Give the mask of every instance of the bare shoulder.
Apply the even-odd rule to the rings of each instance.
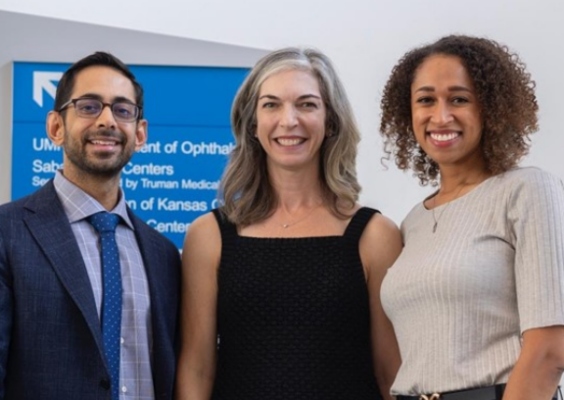
[[[401,244],[401,234],[396,224],[389,218],[379,213],[375,213],[368,223],[362,236],[361,241],[365,239],[372,240],[379,242],[384,241],[388,241],[392,243],[399,241]]]
[[[184,264],[196,261],[200,262],[205,260],[214,263],[219,262],[219,258],[221,253],[221,235],[218,223],[214,214],[210,212],[199,217],[192,222],[185,237],[183,248],[182,256]]]
[[[217,220],[215,216],[211,211],[198,217],[191,223],[186,235],[185,241],[188,240],[198,239],[199,237],[209,235],[215,235],[220,236],[220,232],[219,227]]]
[[[401,234],[396,224],[390,218],[378,213],[371,218],[366,227],[361,238],[359,247],[361,256],[363,263],[368,269],[377,268],[386,269],[390,267],[399,255],[403,246]]]

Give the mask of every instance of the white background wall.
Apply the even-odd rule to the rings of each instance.
[[[379,208],[398,223],[415,202],[419,201],[429,190],[420,188],[414,178],[398,171],[392,164],[387,172],[380,164],[382,153],[378,131],[380,94],[389,72],[399,57],[410,48],[451,33],[462,33],[490,37],[506,44],[521,55],[537,83],[537,93],[541,111],[541,131],[534,136],[532,151],[524,163],[538,165],[564,179],[564,164],[561,153],[564,148],[564,133],[561,128],[561,99],[564,94],[564,52],[561,45],[564,35],[564,0],[477,0],[462,2],[447,0],[352,0],[348,1],[302,0],[269,1],[261,0],[187,0],[131,1],[100,0],[86,3],[74,0],[0,0],[0,10],[156,34],[164,41],[174,37],[176,46],[163,50],[152,41],[137,40],[131,35],[117,43],[115,54],[130,63],[138,62],[140,52],[154,64],[165,63],[173,54],[189,56],[190,47],[180,39],[192,39],[238,45],[252,48],[271,49],[290,45],[313,46],[327,53],[334,61],[347,89],[363,134],[358,167],[363,190],[362,202]],[[58,40],[38,48],[32,40],[25,44],[27,52],[33,54],[56,52],[69,46],[90,48],[96,41],[96,37],[85,37],[82,43],[72,31],[61,30],[60,35],[71,41]],[[0,202],[7,200],[6,184],[7,172],[3,166],[0,175]],[[32,24],[25,29],[39,38],[43,33]],[[1,148],[10,140],[1,132]],[[0,79],[0,89],[7,87],[6,79]],[[0,73],[4,62],[0,45]],[[0,157],[5,157],[5,151],[0,148]],[[9,40],[0,34],[0,41]],[[5,111],[8,106],[0,104]]]

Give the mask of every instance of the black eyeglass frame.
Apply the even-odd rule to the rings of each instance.
[[[71,99],[62,105],[57,111],[58,113],[65,111],[68,107],[72,105],[76,108],[76,103],[83,100],[96,101],[102,105],[98,114],[94,115],[84,115],[78,114],[83,118],[98,118],[101,114],[106,106],[110,108],[112,114],[116,120],[123,122],[132,122],[137,121],[142,118],[142,107],[138,105],[128,101],[122,100],[109,103],[104,102],[99,99],[90,97],[82,97],[78,98]],[[135,107],[136,112],[134,117],[125,119],[114,112],[114,106],[119,104],[126,104]]]

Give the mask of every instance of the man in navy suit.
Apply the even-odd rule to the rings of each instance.
[[[28,197],[0,206],[0,399],[66,400],[113,399],[110,389],[119,388],[119,399],[172,399],[175,373],[180,262],[178,250],[171,242],[137,218],[127,206],[119,185],[122,168],[147,140],[147,122],[143,118],[143,90],[127,67],[110,54],[98,52],[75,63],[62,77],[57,90],[54,109],[47,117],[47,134],[52,141],[63,148],[63,167],[49,183]],[[119,380],[111,379],[101,327],[101,310],[104,299],[99,236],[88,220],[91,215],[105,211],[119,216],[115,236],[119,253],[122,293],[121,329],[115,341],[119,356]]]

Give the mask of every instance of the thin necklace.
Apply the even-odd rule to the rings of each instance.
[[[474,182],[470,183],[467,181],[462,182],[459,189],[456,192],[454,196],[445,206],[439,215],[435,216],[436,201],[436,197],[439,195],[440,188],[436,195],[432,198],[433,202],[432,215],[434,222],[432,232],[435,233],[437,229],[438,223],[442,216],[445,212],[452,202],[458,198],[463,188],[473,185],[478,185],[489,177],[486,172],[482,172]]]
[[[278,223],[282,228],[286,229],[299,223],[302,222],[312,215],[315,210],[321,206],[321,204],[319,204],[311,209],[306,215],[299,219],[295,221],[288,223]]]
[[[440,219],[446,210],[454,200],[456,200],[461,191],[466,185],[467,184],[462,184],[460,188],[458,190],[455,195],[445,206],[441,212],[438,216],[435,216],[436,200],[437,195],[438,196],[439,192],[432,198],[433,202],[432,215],[434,222],[433,228],[432,229],[432,233],[435,233],[437,229],[438,225],[438,223]]]

